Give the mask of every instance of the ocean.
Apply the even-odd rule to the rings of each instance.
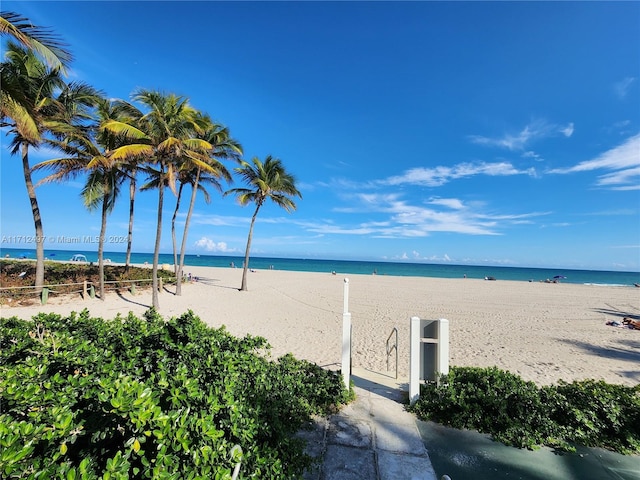
[[[314,272],[335,272],[339,274],[369,274],[442,278],[470,278],[483,279],[490,276],[498,280],[525,281],[537,281],[553,280],[555,276],[561,283],[588,284],[611,286],[633,286],[640,283],[640,272],[633,272],[547,268],[536,268],[439,264],[400,262],[361,261],[250,257],[250,265],[251,269],[264,270],[272,268],[278,270]],[[238,267],[242,266],[244,257],[236,256],[204,255],[185,255],[185,275],[189,266],[229,267],[233,264]],[[88,261],[97,262],[97,252],[83,251],[53,250],[45,249],[45,255],[50,260],[68,260],[75,254],[84,254]],[[35,259],[35,249],[22,249],[0,248],[0,257],[25,258]],[[132,253],[131,262],[135,264],[153,263],[153,253]],[[105,252],[104,257],[114,263],[124,263],[126,257],[124,252]],[[173,254],[160,254],[159,264],[173,264]]]

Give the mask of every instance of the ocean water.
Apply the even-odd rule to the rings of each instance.
[[[543,268],[532,268],[493,266],[482,266],[420,263],[303,259],[256,257],[250,257],[250,267],[259,270],[273,268],[277,270],[315,272],[335,272],[339,274],[372,274],[398,276],[408,276],[442,278],[471,278],[482,279],[493,276],[496,280],[535,281],[553,280],[555,276],[560,276],[559,282],[567,283],[633,287],[636,283],[640,284],[640,272],[632,272]],[[243,256],[185,255],[185,273],[188,273],[188,266],[229,267],[232,263],[239,268],[243,263]],[[84,254],[88,261],[97,262],[97,253],[86,251],[45,250],[45,255],[52,260],[69,260],[73,254]],[[13,258],[26,258],[35,259],[35,249],[20,249],[0,248],[0,257],[8,255]],[[135,264],[153,263],[153,253],[132,253],[131,262]],[[121,252],[105,252],[104,257],[110,259],[114,263],[124,263],[126,256]],[[173,264],[173,254],[160,254],[159,264]]]

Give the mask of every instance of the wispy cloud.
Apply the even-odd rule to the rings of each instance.
[[[524,127],[522,130],[516,133],[507,133],[499,137],[490,137],[478,135],[472,135],[468,138],[474,143],[485,146],[503,148],[512,151],[517,151],[524,150],[525,147],[537,140],[555,136],[561,134],[568,138],[574,133],[574,125],[572,122],[566,125],[551,124],[543,120],[537,120]]]
[[[611,172],[599,176],[595,185],[609,187],[620,190],[640,190],[640,133],[627,139],[624,143],[605,152],[593,159],[581,162],[571,167],[552,170],[548,173],[565,174],[598,170],[607,170]]]
[[[370,217],[375,215],[385,217],[380,220],[362,222],[355,224],[340,225],[334,222],[307,222],[303,227],[308,231],[315,233],[353,235],[367,235],[374,238],[405,238],[424,237],[436,232],[446,232],[473,235],[500,235],[502,229],[509,225],[520,223],[536,216],[547,214],[539,212],[520,214],[494,215],[480,211],[481,204],[468,205],[459,199],[451,198],[432,198],[423,204],[415,205],[408,202],[398,194],[380,194],[360,193],[353,196],[353,213],[366,212]]]
[[[405,184],[420,185],[434,187],[443,185],[453,180],[477,175],[498,176],[525,175],[535,176],[535,170],[531,168],[524,170],[518,169],[508,162],[498,162],[490,163],[480,162],[478,163],[461,163],[451,167],[445,166],[439,166],[430,168],[420,167],[415,168],[405,171],[402,175],[393,176],[379,182],[380,184],[391,185],[398,185]]]
[[[626,97],[632,85],[636,79],[635,77],[625,77],[625,78],[615,83],[613,88],[615,93],[618,98],[622,99]]]
[[[452,198],[433,198],[427,203],[434,205],[438,205],[445,206],[452,209],[462,209],[465,207],[462,201],[458,199]]]
[[[522,154],[523,159],[524,158],[530,158],[536,161],[540,161],[539,162],[544,160],[540,155],[533,151],[527,151]]]
[[[572,122],[565,127],[560,129],[560,132],[566,137],[571,137],[574,131],[574,123]]]
[[[230,216],[214,215],[206,215],[194,213],[192,217],[193,224],[218,226],[242,226],[247,225],[250,221],[249,217]]]

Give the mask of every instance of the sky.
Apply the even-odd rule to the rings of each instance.
[[[138,87],[186,96],[192,105],[226,126],[244,148],[244,159],[277,157],[294,177],[302,196],[292,214],[270,203],[261,209],[255,226],[251,254],[260,256],[640,271],[640,2],[105,2],[20,2],[3,0],[2,9],[18,12],[62,37],[75,56],[68,79],[90,83],[111,98],[127,99]],[[79,198],[84,179],[37,187],[47,249],[97,251],[97,243],[69,244],[68,239],[94,239],[100,228],[100,212],[88,212]],[[199,197],[189,231],[187,254],[243,255],[253,208],[213,192],[211,204]],[[1,247],[33,248],[34,227],[19,157],[8,155],[6,132],[0,132]],[[155,239],[157,190],[137,194],[133,251],[152,253]],[[125,251],[128,220],[128,194],[126,189],[108,221],[106,251]],[[161,252],[171,253],[170,221],[176,198],[170,193],[166,198]],[[54,150],[41,149],[30,154],[31,165],[59,156]],[[185,209],[178,218],[178,232],[184,223]],[[238,176],[228,188],[244,186]]]

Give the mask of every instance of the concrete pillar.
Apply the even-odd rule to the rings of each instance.
[[[447,375],[449,372],[449,321],[446,319],[439,319],[438,324],[437,364],[436,368],[437,374],[437,383],[440,384],[440,379],[442,375]]]
[[[434,381],[439,385],[441,377],[449,373],[449,323],[448,319],[430,320],[422,320],[418,317],[411,317],[410,334],[409,399],[412,405],[418,400],[420,392],[420,385],[423,380]],[[426,347],[430,348],[429,352],[425,352]]]
[[[420,383],[420,370],[421,352],[420,317],[411,317],[410,322],[410,354],[409,377],[409,396],[410,404],[412,405],[419,399]]]

